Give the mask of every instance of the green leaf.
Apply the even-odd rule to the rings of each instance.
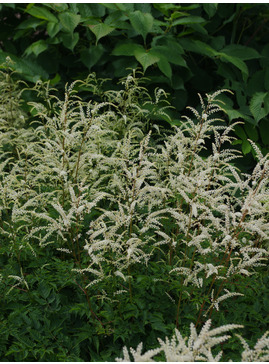
[[[50,294],[51,290],[51,287],[50,287],[46,284],[42,282],[39,284],[38,291],[43,298],[46,299],[47,299]]]
[[[151,324],[153,329],[157,331],[160,331],[165,333],[167,332],[166,327],[164,323],[160,321],[156,321]]]
[[[208,33],[204,26],[200,24],[192,23],[194,24],[190,24],[190,28],[194,30],[195,32],[200,33],[204,35],[208,36]]]
[[[81,15],[83,19],[89,17],[93,15],[92,11],[93,9],[91,8],[91,4],[87,3],[77,3],[77,6],[79,10],[79,12]]]
[[[188,68],[188,67],[185,60],[184,59],[181,54],[182,54],[183,50],[181,51],[182,48],[175,42],[169,42],[169,45],[164,45],[156,46],[152,47],[152,50],[157,53],[163,56],[168,62]],[[173,49],[172,53],[171,49]]]
[[[46,5],[46,6],[51,8],[52,10],[60,13],[66,11],[68,8],[68,4],[64,3],[47,3],[43,4]]]
[[[111,64],[111,65],[113,68],[113,73],[115,77],[121,77],[126,76],[130,73],[130,69],[135,69],[138,67],[138,63],[135,57],[117,57]]]
[[[256,92],[260,92],[265,91],[262,86],[266,81],[266,73],[264,69],[261,69],[254,73],[253,73],[249,80],[248,79],[247,87],[246,91],[248,96],[253,96]]]
[[[142,49],[137,49],[134,53],[135,57],[140,64],[142,65],[144,72],[145,72],[148,67],[157,62],[160,60],[160,57],[154,54],[152,54],[150,50],[148,51],[147,52],[144,48]]]
[[[67,11],[68,12],[61,13],[59,14],[59,18],[61,23],[63,27],[63,30],[69,33],[73,33],[74,29],[76,28],[80,21],[81,17],[80,15],[72,13]]]
[[[39,26],[44,23],[44,21],[36,18],[32,18],[28,19],[19,24],[16,28],[16,30],[19,29],[36,29],[38,25]]]
[[[162,73],[166,76],[171,80],[172,74],[172,69],[169,63],[165,58],[166,57],[161,57],[159,61],[157,62],[158,66]]]
[[[31,59],[25,59],[17,57],[12,54],[6,52],[2,52],[0,49],[0,63],[6,62],[5,61],[6,57],[9,56],[14,63],[13,67],[16,72],[21,73],[21,74],[23,78],[32,82],[36,82],[42,78],[44,79],[48,79],[49,77],[48,73],[35,61]]]
[[[252,147],[251,146],[251,145],[248,140],[243,140],[242,145],[242,151],[244,155],[248,154],[250,152]]]
[[[141,34],[145,42],[147,34],[152,30],[154,18],[153,17],[150,13],[143,13],[139,10],[133,11],[135,12],[130,13],[130,20],[131,24],[136,31],[140,34]]]
[[[170,18],[173,20],[181,17],[188,16],[189,16],[189,14],[185,12],[176,11],[172,13]]]
[[[50,85],[54,86],[55,85],[60,82],[61,78],[61,76],[57,73],[54,78],[50,80]]]
[[[218,6],[218,3],[209,3],[207,4],[203,4],[203,7],[205,11],[209,17],[210,18],[212,18],[215,14],[217,10]]]
[[[167,3],[153,3],[153,7],[168,17],[171,11],[177,12],[177,9],[182,7],[175,4]]]
[[[116,28],[111,26],[110,26],[104,23],[99,23],[101,24],[93,25],[89,25],[89,29],[95,34],[96,38],[96,45],[100,39],[105,36],[111,32]]]
[[[211,57],[218,56],[219,54],[219,52],[218,52],[208,45],[208,44],[198,40],[193,40],[181,39],[179,42],[179,43],[185,50],[205,55]]]
[[[36,7],[35,5],[30,8],[27,7],[26,10],[27,13],[37,18],[53,22],[58,22],[58,20],[50,11],[43,7],[37,6]]]
[[[234,57],[239,58],[244,61],[245,60],[256,59],[261,57],[259,53],[253,48],[248,47],[246,46],[235,44],[230,44],[232,45],[228,45],[221,50],[221,52],[223,52],[228,55]]]
[[[184,83],[183,79],[177,74],[173,74],[172,81],[172,85],[174,90],[185,90]]]
[[[227,55],[226,53],[220,52],[219,55],[221,60],[228,63],[231,63],[240,70],[244,79],[246,79],[248,76],[248,68],[244,62],[239,58]]]
[[[115,11],[119,10],[123,11],[123,12],[127,10],[125,5],[127,4],[113,3],[103,3],[103,6],[109,9],[111,9]]]
[[[63,42],[64,46],[72,51],[74,51],[73,50],[79,39],[79,34],[80,33],[76,32],[72,34],[68,33],[64,34],[61,35]]]
[[[258,92],[256,93],[255,93],[251,99],[249,108],[255,120],[256,124],[264,117],[268,114],[268,105],[266,111],[264,106],[263,108],[266,96],[268,96],[268,93]]]
[[[257,129],[255,126],[248,124],[250,123],[245,123],[244,126],[244,128],[249,138],[250,139],[254,141],[254,142],[258,141],[259,137]]]
[[[207,21],[203,18],[198,16],[189,16],[175,20],[172,24],[172,26],[181,25],[187,25],[201,23],[205,22]]]
[[[34,54],[37,56],[41,53],[45,51],[48,47],[48,45],[44,40],[40,40],[31,44],[25,51],[25,53],[27,56],[33,53]]]
[[[234,128],[235,134],[241,138],[242,140],[246,140],[247,138],[247,136],[243,128],[241,127],[243,126],[237,125]]]
[[[129,42],[128,43],[124,43],[117,45],[114,49],[111,54],[113,55],[120,56],[133,56],[135,55],[135,51],[140,50],[144,50],[143,46],[135,43]]]
[[[99,44],[95,46],[93,45],[86,50],[82,52],[81,53],[81,59],[85,66],[90,70],[99,60],[104,53],[104,47],[100,44]]]
[[[47,31],[48,35],[52,38],[54,38],[56,34],[60,31],[61,27],[61,25],[58,21],[57,23],[53,22],[48,22],[47,27]]]

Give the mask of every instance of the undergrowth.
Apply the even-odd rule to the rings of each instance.
[[[230,91],[222,90],[200,97],[200,110],[188,107],[188,116],[182,117],[180,124],[167,130],[154,120],[170,118],[166,112],[170,106],[162,89],[156,89],[152,97],[143,86],[143,78],[134,69],[127,78],[121,80],[121,91],[102,91],[103,80],[98,80],[93,73],[84,81],[78,80],[67,86],[63,98],[46,82],[30,87],[17,81],[9,64],[1,72],[0,168],[1,310],[0,357],[5,361],[112,361],[121,356],[122,346],[135,347],[142,342],[146,353],[142,360],[169,360],[208,360],[215,359],[252,361],[268,359],[268,339],[265,334],[252,352],[247,346],[253,347],[268,324],[268,278],[267,274],[269,214],[268,183],[268,154],[264,156],[256,145],[249,140],[258,160],[251,176],[235,168],[234,161],[241,154],[230,146],[234,138],[229,134],[239,122],[228,126],[222,120],[223,109],[217,96]],[[242,336],[224,337],[216,340],[215,335],[232,329]],[[133,358],[142,361],[141,344]],[[182,338],[188,335],[191,324],[191,335],[187,346]],[[171,336],[175,330],[177,336],[170,343],[166,336]],[[125,359],[131,359],[125,347]],[[215,328],[210,336],[209,325]],[[158,337],[161,347],[156,349]]]

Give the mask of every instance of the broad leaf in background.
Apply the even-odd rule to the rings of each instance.
[[[100,59],[104,53],[104,48],[102,44],[97,44],[99,45],[93,46],[93,45],[86,50],[84,50],[81,54],[81,59],[84,65],[90,70]]]
[[[80,15],[72,13],[67,11],[68,12],[61,13],[59,14],[59,18],[62,25],[64,31],[69,33],[73,33],[74,29],[76,28],[80,21],[81,17]]]
[[[210,3],[206,4],[203,4],[203,7],[209,18],[211,18],[216,14],[218,6],[218,3]]]
[[[54,38],[56,35],[61,29],[61,24],[60,22],[54,23],[56,22],[48,22],[47,26],[47,30],[48,34],[51,38]]]
[[[4,63],[6,59],[6,57],[10,57],[13,63],[11,66],[14,70],[15,71],[23,76],[25,80],[30,81],[34,83],[41,79],[46,80],[50,77],[49,76],[47,72],[34,60],[30,58],[24,59],[19,58],[11,54],[4,52],[0,52],[0,64]]]
[[[171,80],[172,74],[172,69],[169,63],[165,57],[161,55],[160,54],[160,59],[157,63],[159,68],[163,74]]]
[[[138,48],[140,49],[136,49],[134,53],[135,57],[142,66],[144,71],[145,73],[147,69],[147,68],[155,63],[160,61],[160,57],[150,50],[148,50],[148,51],[142,48]]]
[[[63,33],[61,36],[61,38],[63,41],[64,46],[72,51],[79,40],[79,33],[77,32],[73,33]]]
[[[125,42],[117,45],[112,52],[112,55],[119,56],[134,56],[136,51],[140,51],[139,50],[143,51],[144,49],[145,48],[141,45],[136,43],[130,42]]]
[[[255,49],[238,44],[232,44],[225,46],[221,51],[230,56],[234,57],[239,58],[244,61],[247,60],[260,58],[261,57],[260,55]]]
[[[99,40],[103,37],[104,37],[113,31],[115,28],[104,23],[99,23],[101,24],[93,25],[88,25],[89,29],[95,34],[96,38],[96,44],[97,44]]]
[[[131,13],[130,13],[129,17],[130,17],[131,24],[133,27],[137,32],[137,33],[141,34],[145,43],[147,34],[152,30],[154,18],[153,17],[150,13],[143,13],[139,10],[136,11]]]
[[[181,25],[189,25],[202,23],[207,21],[206,20],[198,16],[186,16],[188,17],[183,17],[174,21],[173,20],[172,26]]]
[[[222,61],[231,63],[236,67],[242,72],[243,79],[246,80],[249,74],[248,69],[248,68],[244,62],[239,58],[232,56],[225,54],[227,53],[221,52],[219,54],[220,58]]]
[[[26,12],[34,17],[45,20],[53,22],[58,22],[58,21],[57,17],[50,12],[50,11],[45,8],[40,6],[36,6],[35,4],[29,4],[25,10]]]
[[[249,107],[252,114],[255,120],[256,124],[269,113],[269,93],[267,92],[265,93],[259,92],[254,94],[250,102],[250,106]]]
[[[37,56],[41,53],[45,51],[48,47],[48,44],[43,40],[39,40],[39,41],[32,43],[25,51],[25,53],[27,56],[31,54],[32,53],[36,55]]]

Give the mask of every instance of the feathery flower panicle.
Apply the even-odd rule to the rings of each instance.
[[[143,355],[142,352],[143,343],[139,344],[136,350],[129,348],[134,361],[153,361],[154,356],[163,351],[167,362],[183,362],[206,361],[220,361],[222,354],[221,350],[214,358],[211,350],[215,346],[227,340],[232,336],[228,335],[220,335],[234,329],[242,328],[244,326],[234,324],[224,325],[220,327],[210,330],[211,324],[211,320],[208,320],[202,328],[199,334],[197,332],[194,324],[190,324],[190,334],[189,338],[183,338],[180,332],[175,328],[175,333],[170,340],[166,337],[165,341],[158,339],[159,343],[159,348],[147,351]],[[131,361],[128,350],[125,346],[123,350],[124,359],[116,358],[116,361]]]
[[[254,143],[250,141],[258,162],[252,174],[242,173],[232,163],[241,154],[230,146],[234,138],[230,135],[237,123],[227,126],[220,118],[223,111],[218,96],[227,90],[219,90],[203,99],[200,94],[201,111],[189,106],[190,115],[182,118],[179,125],[168,131],[152,121],[163,117],[169,121],[169,103],[163,90],[156,89],[152,98],[137,76],[138,71],[134,71],[122,81],[123,89],[102,92],[101,87],[105,80],[98,81],[93,73],[84,81],[77,81],[66,87],[64,98],[58,97],[49,84],[40,82],[31,89],[40,101],[29,103],[34,113],[34,126],[24,127],[24,113],[20,108],[20,94],[14,84],[9,84],[15,97],[11,106],[16,106],[16,119],[5,108],[8,102],[7,87],[0,75],[0,83],[3,91],[0,96],[1,123],[0,128],[0,236],[10,243],[8,249],[15,257],[24,249],[30,249],[32,255],[38,247],[45,249],[53,246],[63,256],[78,263],[80,268],[73,271],[86,277],[85,285],[90,291],[113,280],[115,287],[101,293],[99,299],[114,300],[114,293],[124,293],[116,284],[129,283],[128,293],[132,296],[132,275],[143,265],[144,270],[152,260],[170,272],[166,280],[182,289],[177,307],[179,315],[182,308],[182,296],[185,305],[191,291],[197,296],[207,294],[197,317],[217,309],[222,300],[242,294],[226,290],[236,275],[251,276],[256,268],[266,263],[269,255],[265,247],[269,234],[268,211],[269,161]],[[235,327],[227,325],[218,331],[211,330],[208,320],[199,335],[192,324],[190,339],[185,341],[177,330],[173,339],[161,343],[161,349],[142,355],[142,345],[131,352],[135,360],[152,360],[162,349],[171,361],[220,360],[221,353],[214,357],[210,348],[227,339],[227,335],[217,336]],[[79,89],[93,89],[90,102],[79,97]],[[155,277],[156,286],[164,283],[161,278]],[[94,101],[96,95],[101,98],[101,102]],[[175,295],[165,289],[173,300]],[[124,349],[126,359],[130,359],[128,352]],[[209,157],[204,156],[205,148]]]

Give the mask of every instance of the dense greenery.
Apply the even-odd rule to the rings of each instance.
[[[0,334],[0,361],[112,361],[122,356],[123,346],[136,348],[141,341],[145,350],[157,348],[159,338],[171,337],[176,327],[187,338],[191,322],[200,331],[209,318],[214,328],[229,324],[244,325],[233,332],[242,335],[252,348],[269,325],[268,279],[269,199],[268,191],[269,55],[268,4],[45,4],[2,4],[0,8]],[[222,361],[240,361],[243,348],[238,337],[234,335],[213,350],[213,356],[223,349]],[[158,353],[154,360],[165,360],[164,354]],[[255,359],[260,360],[262,353],[257,349]],[[269,351],[267,337],[265,354]]]
[[[248,137],[259,144],[265,153],[268,152],[269,142],[268,132],[269,96],[269,32],[268,25],[269,9],[268,4],[154,4],[32,4],[0,4],[1,63],[9,55],[14,62],[14,68],[21,73],[21,77],[29,81],[53,79],[52,83],[63,89],[66,82],[80,78],[85,78],[89,71],[93,71],[104,78],[109,77],[112,82],[106,86],[110,89],[114,87],[118,78],[127,75],[129,68],[142,67],[148,79],[147,88],[163,87],[170,95],[170,101],[176,108],[171,123],[178,124],[179,114],[187,105],[193,104],[197,92],[208,92],[222,88],[228,88],[234,92],[234,98],[223,97],[226,103],[227,123],[239,119],[245,121],[244,125],[238,125],[235,131],[237,138],[235,142],[246,157],[241,161],[240,168],[246,170],[253,168],[254,162]]]
[[[122,345],[135,347],[142,341],[146,350],[157,347],[157,338],[169,337],[177,326],[183,335],[188,335],[191,321],[199,328],[208,318],[212,318],[214,327],[233,323],[245,326],[238,331],[253,346],[268,326],[268,273],[266,264],[268,237],[268,155],[264,157],[254,143],[253,151],[257,156],[257,164],[251,176],[243,175],[233,167],[237,153],[221,146],[233,142],[222,119],[218,99],[224,92],[216,92],[204,101],[200,97],[201,113],[190,107],[194,117],[183,118],[176,131],[166,130],[153,120],[168,117],[169,106],[164,91],[156,88],[153,100],[135,71],[120,82],[121,90],[103,92],[104,83],[91,74],[86,80],[67,85],[64,96],[47,83],[37,83],[33,88],[17,80],[8,59],[1,74],[0,177],[1,248],[0,255],[1,268],[0,353],[2,361],[112,361],[121,356]],[[235,337],[223,344],[223,360],[240,360],[242,348],[239,339]],[[212,145],[205,149],[209,139]]]

